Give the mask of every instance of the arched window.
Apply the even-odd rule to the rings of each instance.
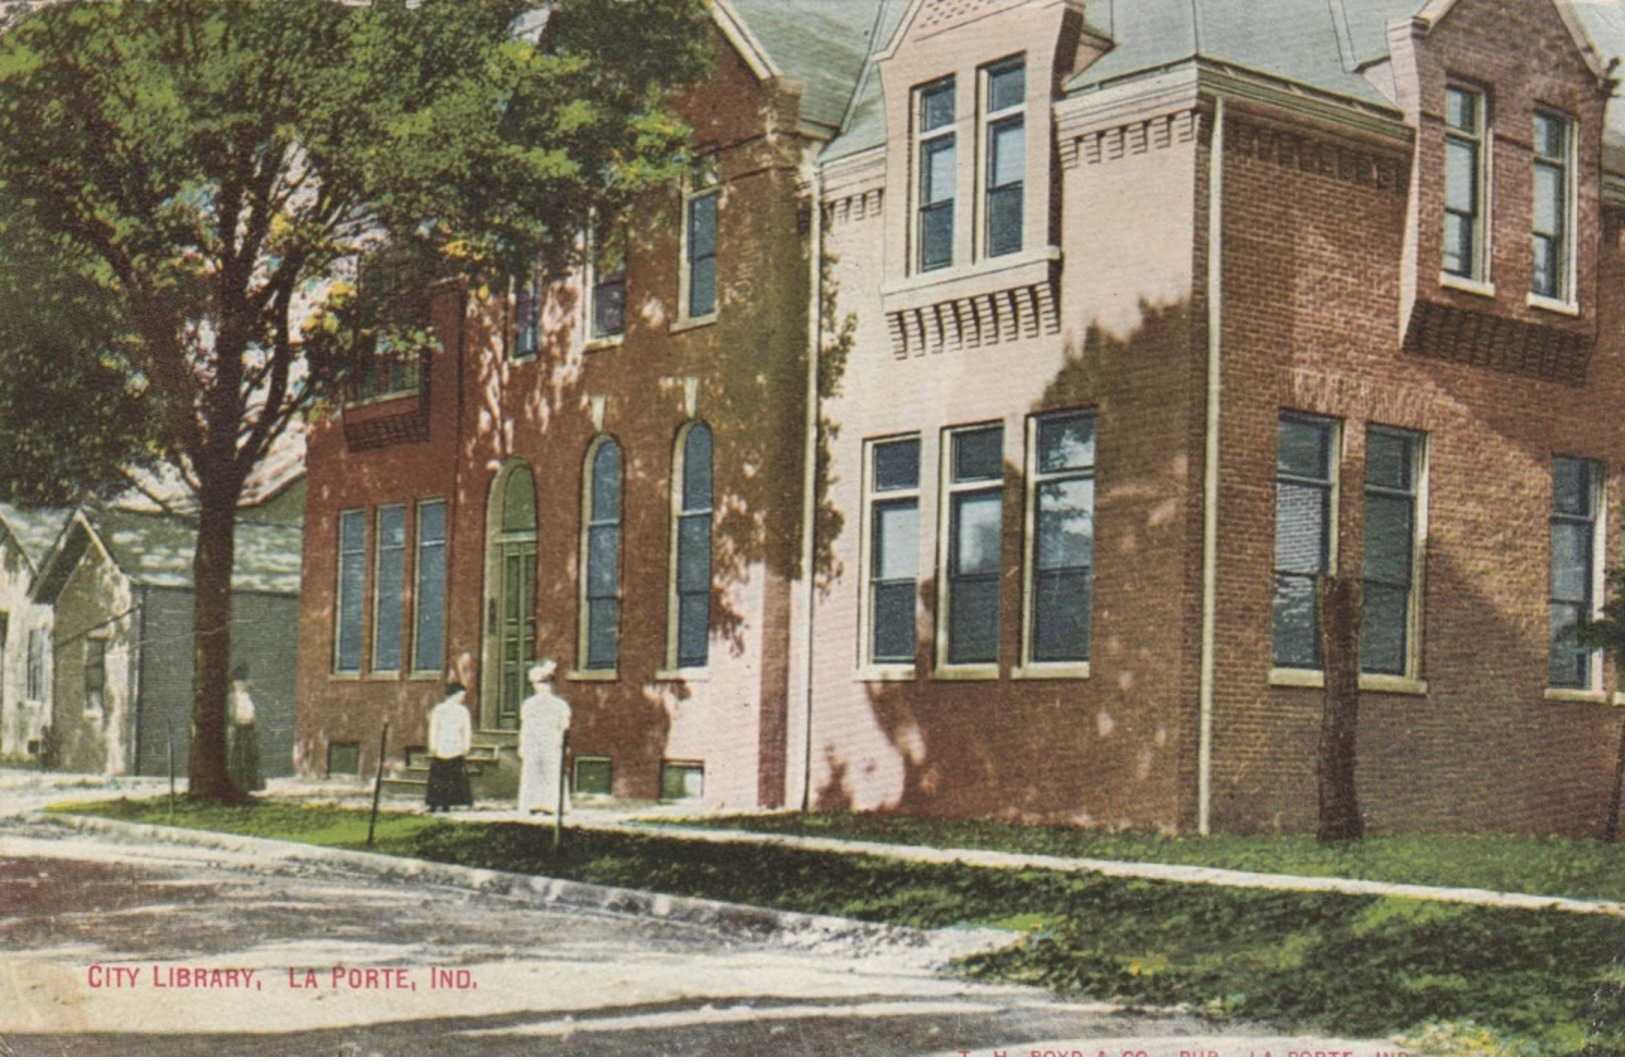
[[[580,657],[587,671],[612,671],[618,664],[622,463],[619,446],[612,438],[603,435],[589,447],[586,463],[586,481],[583,500],[583,562]]]
[[[672,602],[671,661],[677,667],[704,667],[708,661],[708,636],[712,569],[713,473],[713,441],[710,429],[703,422],[693,422],[680,432],[674,457]]]

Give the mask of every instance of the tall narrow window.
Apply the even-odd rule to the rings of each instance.
[[[1321,666],[1316,580],[1331,568],[1336,437],[1336,425],[1332,420],[1285,415],[1279,421],[1277,479],[1273,663],[1279,667],[1317,669]]]
[[[585,510],[583,617],[581,655],[586,670],[612,670],[618,665],[621,508],[621,459],[618,445],[612,438],[602,437],[589,452]]]
[[[1483,211],[1486,129],[1485,96],[1481,93],[1453,85],[1446,90],[1445,197],[1443,268],[1446,273],[1468,279],[1484,279]]]
[[[1550,113],[1536,112],[1534,122],[1532,265],[1531,290],[1535,295],[1558,300],[1567,300],[1571,287],[1570,279],[1569,194],[1573,136],[1572,122]]]
[[[334,671],[342,673],[357,673],[361,670],[362,654],[362,632],[366,571],[366,514],[359,510],[341,512],[339,530]]]
[[[406,538],[406,506],[398,504],[381,506],[376,510],[377,530],[373,619],[374,623],[372,670],[392,672],[401,669],[404,610],[403,594],[405,578]]]
[[[1413,432],[1374,426],[1367,433],[1364,497],[1363,613],[1360,658],[1363,673],[1408,676],[1414,673],[1414,624],[1418,615],[1416,573],[1423,436]]]
[[[682,433],[678,458],[680,471],[675,510],[674,598],[676,615],[673,660],[677,667],[704,667],[708,661],[710,603],[712,576],[713,488],[713,438],[706,424],[695,422]]]
[[[916,606],[918,585],[920,439],[910,438],[875,443],[871,446],[869,474],[870,495],[869,626],[868,662],[875,664],[914,664],[916,656]]]
[[[1551,545],[1549,685],[1556,688],[1592,688],[1595,650],[1580,645],[1577,630],[1580,622],[1593,616],[1597,589],[1596,551],[1600,510],[1601,470],[1598,462],[1561,456],[1553,460],[1553,505],[1550,526]]]
[[[915,230],[918,270],[927,271],[952,265],[954,255],[954,221],[957,172],[955,81],[950,77],[919,89],[916,95],[917,216]]]
[[[626,228],[616,221],[602,220],[593,225],[590,242],[591,287],[590,292],[591,333],[593,339],[608,339],[619,337],[625,329],[626,285]]]
[[[708,317],[716,313],[718,282],[717,266],[719,190],[712,175],[697,179],[697,186],[685,194],[684,260],[682,301],[684,316],[693,319]]]
[[[1027,650],[1028,662],[1081,662],[1089,659],[1092,580],[1095,439],[1093,414],[1076,412],[1044,416],[1033,421],[1030,452],[1028,505],[1029,524]]]
[[[34,702],[44,702],[47,694],[47,669],[46,662],[49,652],[49,635],[47,629],[37,627],[29,629],[27,637],[27,667],[25,687],[25,694],[27,699]]]
[[[984,146],[984,255],[992,257],[1018,252],[1022,246],[1024,180],[1026,157],[1024,126],[1025,74],[1024,59],[1016,58],[986,68],[983,72],[983,91],[982,142]]]
[[[104,713],[107,699],[107,672],[106,661],[108,641],[104,638],[91,637],[84,640],[85,659],[84,668],[84,708],[85,712]]]
[[[509,349],[510,358],[518,359],[534,357],[539,353],[541,342],[543,300],[542,283],[542,270],[538,264],[524,275],[513,279],[514,333],[513,342]]]
[[[419,671],[440,671],[444,666],[444,630],[446,583],[446,505],[443,500],[418,502],[414,601],[415,615],[415,632],[413,648],[413,669]]]
[[[950,454],[947,484],[948,521],[946,662],[951,665],[997,663],[999,645],[1003,459],[1001,426],[956,430],[949,435]]]

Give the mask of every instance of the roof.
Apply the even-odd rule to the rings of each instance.
[[[191,589],[196,523],[169,515],[113,509],[90,516],[93,527],[119,569],[137,585]],[[302,532],[299,526],[239,522],[236,531],[236,562],[233,579],[233,590],[297,594],[300,585]]]
[[[27,562],[37,572],[45,560],[70,515],[70,510],[59,508],[28,509],[0,502],[0,519],[19,543]]]
[[[893,0],[728,0],[728,4],[783,76],[802,85],[801,121],[832,132],[840,128],[869,55],[874,49],[878,13]]]

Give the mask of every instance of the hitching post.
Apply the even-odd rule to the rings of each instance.
[[[567,785],[565,773],[568,745],[568,732],[561,739],[558,774],[559,782],[556,803],[552,850],[555,857],[559,853],[562,841],[562,824],[564,813],[564,803]]]
[[[366,845],[368,849],[373,848],[376,822],[378,816],[384,771],[385,753],[390,725],[386,720],[381,734],[379,758],[375,775],[375,782]]]

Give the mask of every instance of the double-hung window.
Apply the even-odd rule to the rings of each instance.
[[[1485,94],[1458,85],[1446,88],[1445,127],[1445,202],[1442,267],[1445,273],[1468,280],[1481,281],[1486,280],[1484,208],[1486,181],[1487,110]]]
[[[401,669],[403,655],[402,649],[406,552],[406,506],[401,504],[378,506],[376,513],[377,522],[373,612],[374,621],[372,671],[395,672]]]
[[[600,220],[593,225],[589,237],[589,295],[590,335],[593,340],[617,339],[625,331],[626,285],[626,234],[624,226],[614,221]],[[711,255],[714,260],[714,235]]]
[[[418,502],[414,604],[415,612],[415,634],[413,648],[413,669],[420,672],[439,671],[444,667],[444,630],[446,587],[446,503],[442,500]]]
[[[951,266],[954,258],[955,193],[958,176],[956,132],[955,80],[950,76],[916,90],[915,143],[917,205],[914,235],[917,252],[917,269],[922,272]]]
[[[682,316],[692,320],[708,318],[717,313],[718,276],[717,269],[719,187],[713,172],[703,172],[684,195],[683,263],[681,289]]]
[[[610,437],[602,437],[591,448],[588,459],[588,480],[584,498],[583,581],[581,655],[587,671],[611,671],[618,665],[621,520],[621,457],[618,444]]]
[[[1279,421],[1276,491],[1275,579],[1272,662],[1277,667],[1312,670],[1321,668],[1317,580],[1331,571],[1334,522],[1337,422],[1317,417],[1284,414]]]
[[[913,665],[916,657],[916,606],[918,585],[920,440],[916,437],[871,443],[869,465],[870,535],[867,663],[878,665]]]
[[[1535,112],[1534,135],[1531,291],[1535,296],[1567,302],[1572,292],[1570,223],[1571,183],[1573,148],[1573,124],[1568,119],[1546,112]]]
[[[1025,96],[1025,60],[1019,57],[984,68],[982,72],[982,102],[981,137],[984,154],[983,211],[984,215],[983,256],[992,257],[1018,252],[1022,246],[1026,157],[1024,110]]]
[[[1360,655],[1361,673],[1411,677],[1416,673],[1415,626],[1419,618],[1418,581],[1421,485],[1424,437],[1418,433],[1374,425],[1367,432],[1364,498],[1363,612]]]
[[[1003,428],[996,426],[952,430],[948,435],[949,451],[945,488],[947,511],[946,643],[943,658],[948,665],[997,664],[1000,626],[1000,582],[1003,515]]]
[[[340,673],[360,673],[362,661],[362,632],[367,559],[367,523],[365,511],[352,510],[340,513],[337,584],[336,588],[334,670]]]
[[[713,511],[713,437],[708,425],[696,421],[680,434],[678,453],[679,468],[674,509],[673,601],[675,608],[675,628],[673,632],[673,661],[678,668],[699,668],[708,664],[710,602],[712,583]]]
[[[1030,427],[1029,458],[1028,522],[1027,663],[1085,662],[1089,659],[1093,545],[1095,424],[1093,413],[1070,412],[1037,417]]]
[[[509,357],[516,360],[538,356],[541,343],[543,302],[542,278],[543,274],[540,264],[536,263],[524,275],[513,278],[512,283],[513,292],[512,299],[514,316],[513,341],[509,349]]]
[[[1552,474],[1551,557],[1549,612],[1550,620],[1549,684],[1554,688],[1587,689],[1593,688],[1596,651],[1579,644],[1578,626],[1594,614],[1599,574],[1596,563],[1601,505],[1601,466],[1595,461],[1561,456],[1554,458]]]

